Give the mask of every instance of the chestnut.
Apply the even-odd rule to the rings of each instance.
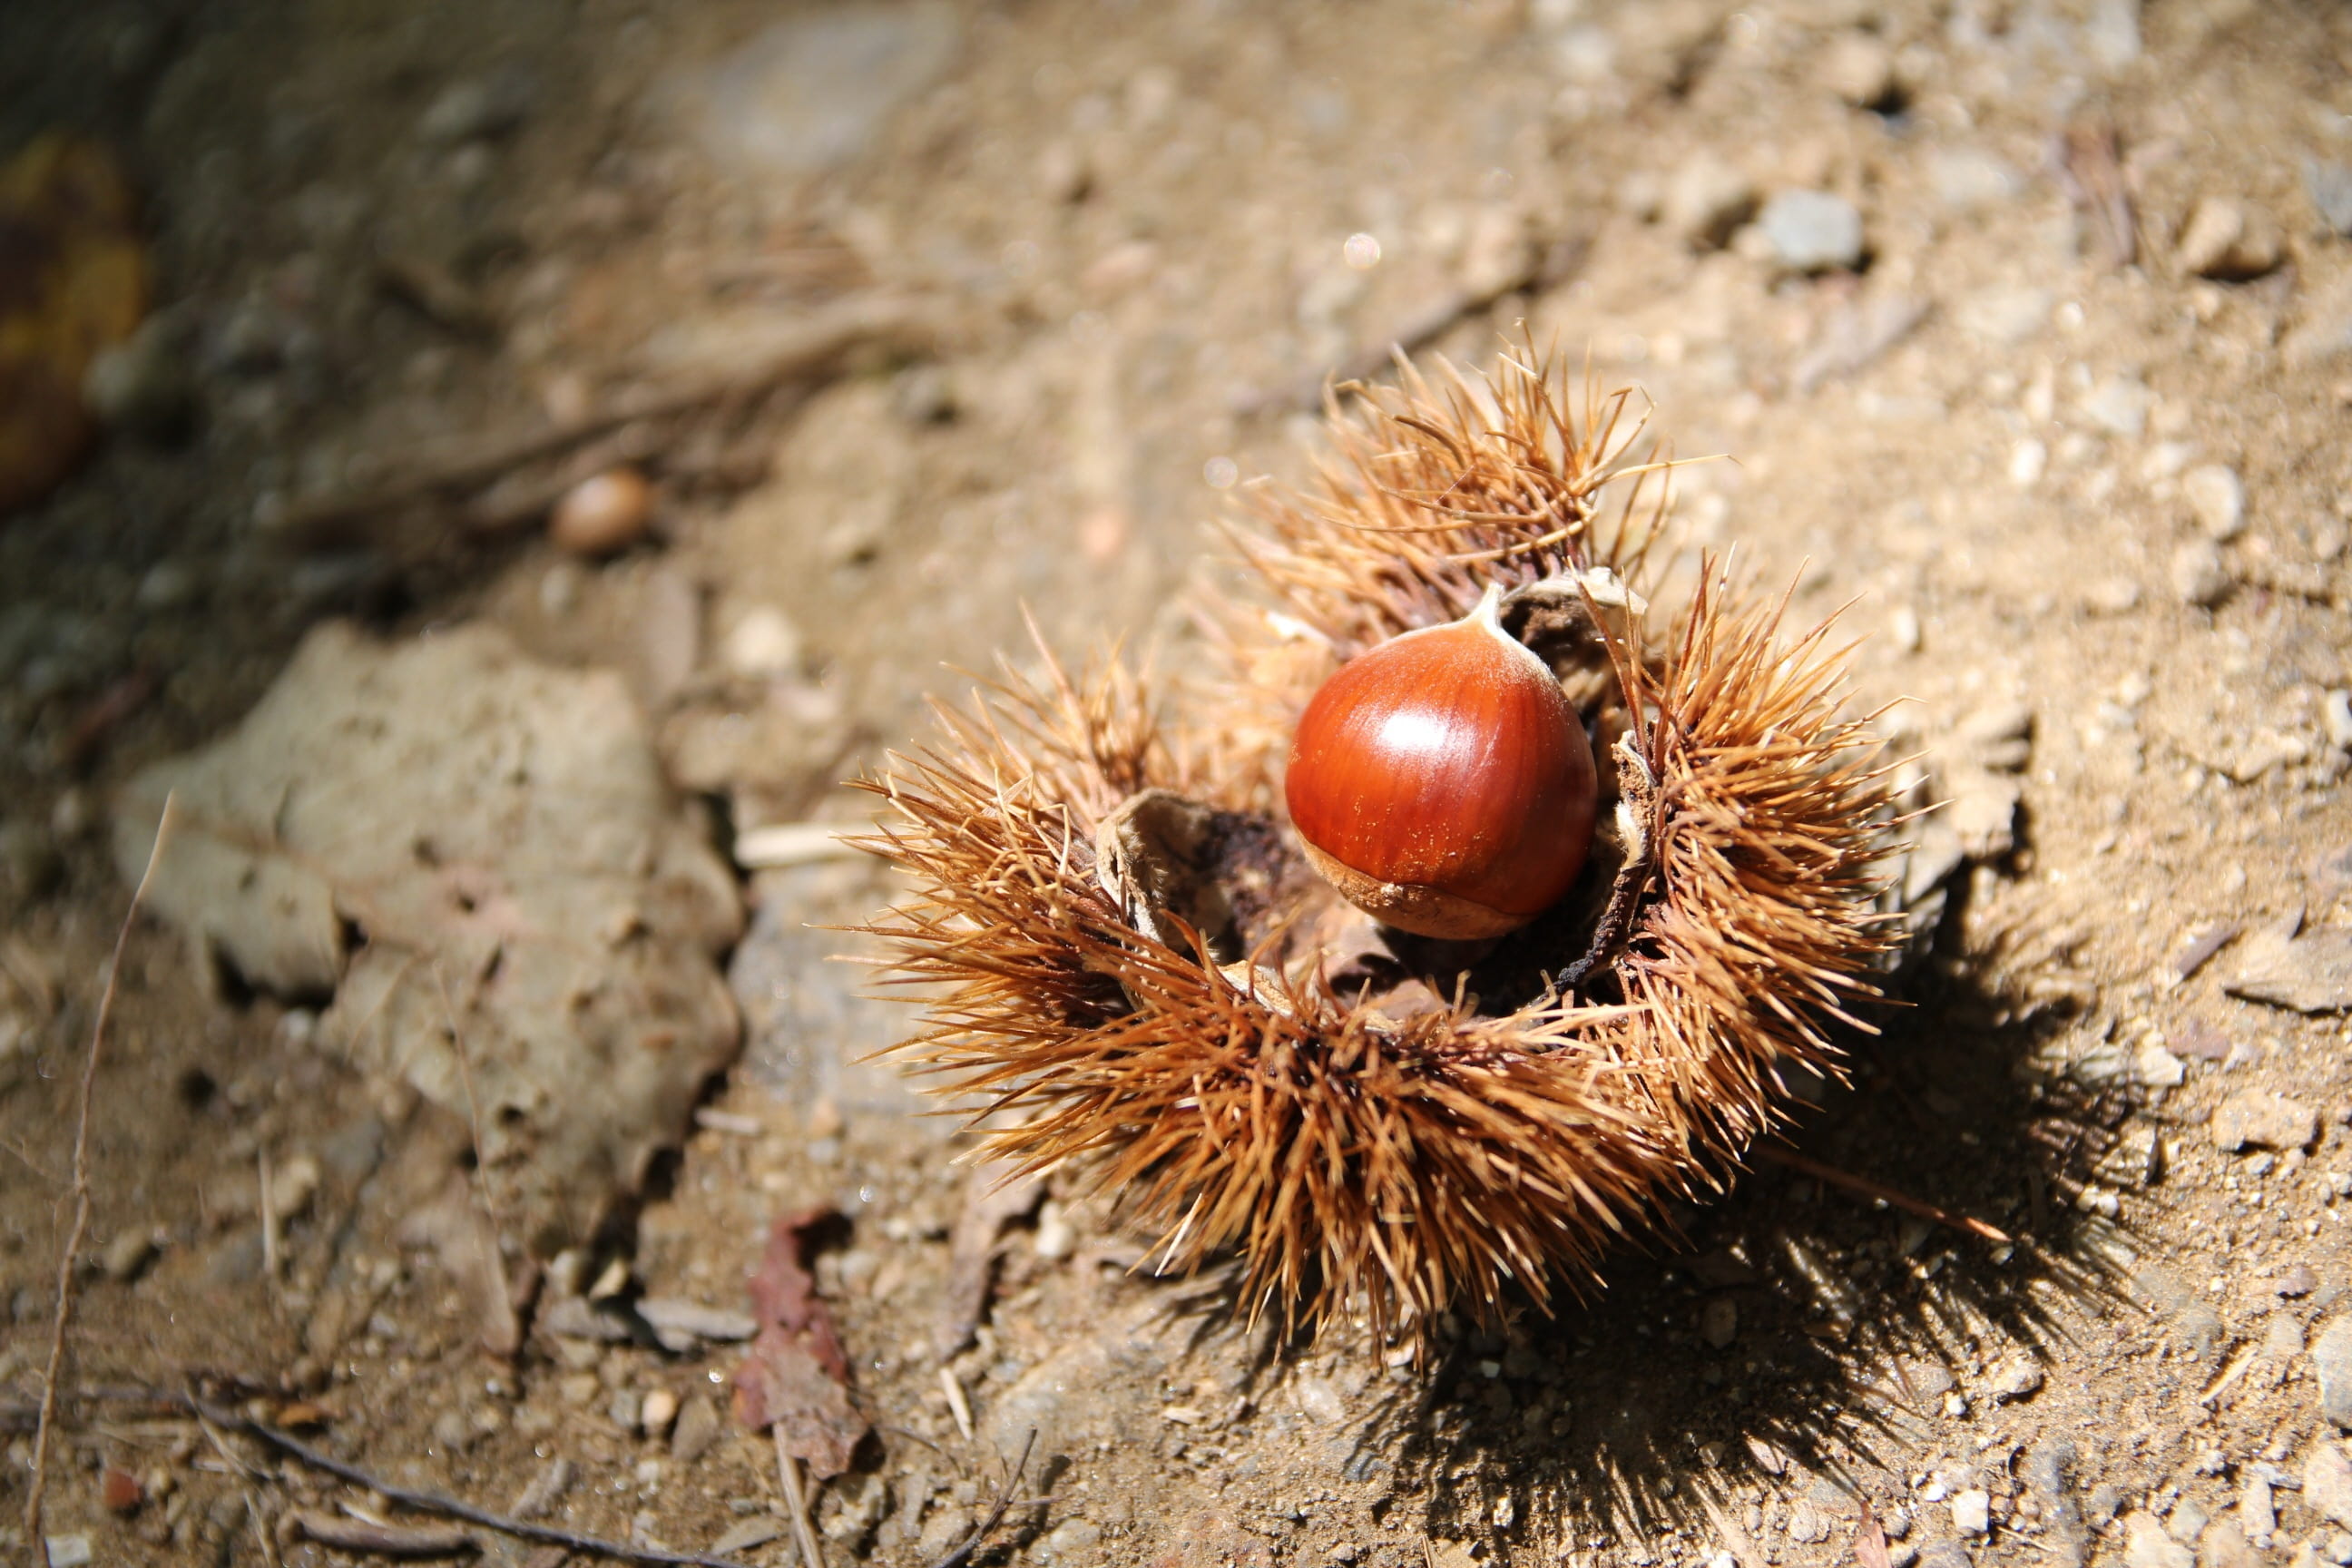
[[[1460,621],[1405,634],[1358,655],[1332,675],[1309,700],[1295,735],[1285,784],[1289,816],[1313,864],[1349,900],[1389,926],[1450,941],[1488,939],[1525,924],[1559,899],[1575,881],[1590,850],[1598,800],[1595,762],[1580,718],[1549,666],[1500,626],[1500,588],[1490,586],[1475,610]]]

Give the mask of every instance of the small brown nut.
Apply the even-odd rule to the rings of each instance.
[[[573,554],[597,558],[619,552],[645,537],[653,511],[653,492],[647,480],[635,468],[625,466],[605,470],[577,484],[556,505],[549,521],[549,538],[557,547]]]

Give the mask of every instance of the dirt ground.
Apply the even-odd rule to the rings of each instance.
[[[131,875],[110,825],[141,770],[228,734],[323,622],[408,646],[474,623],[562,670],[617,670],[696,832],[734,856],[747,915],[682,963],[727,980],[745,1043],[633,1196],[625,1172],[572,1201],[560,1257],[537,1276],[501,1235],[524,1310],[485,1305],[436,1209],[436,1174],[483,1154],[482,1127],[345,1050],[318,989],[262,984],[155,918],[132,926],[91,1103],[89,1221],[43,1525],[54,1563],[346,1562],[292,1521],[386,1502],[136,1391],[196,1389],[380,1477],[640,1546],[794,1562],[774,1456],[724,1404],[770,1223],[816,1205],[838,1211],[814,1267],[873,1432],[813,1510],[827,1561],[934,1564],[983,1521],[1030,1429],[1038,1446],[979,1563],[1818,1563],[1999,1565],[2352,1564],[2352,1203],[2346,922],[2352,921],[2352,9],[2260,0],[1483,0],[1377,6],[884,0],[864,5],[22,0],[0,10],[0,153],[58,126],[104,137],[140,189],[160,316],[139,374],[194,407],[187,430],[130,410],[77,476],[0,525],[0,1532],[16,1561],[70,1196],[77,1090]],[[1847,605],[1860,690],[1948,801],[1915,891],[1941,921],[1847,1086],[1800,1085],[1805,1155],[2011,1233],[1995,1246],[1770,1163],[1613,1261],[1604,1291],[1492,1336],[1445,1324],[1427,1369],[1341,1331],[1310,1346],[1228,1323],[1211,1280],[1163,1280],[1071,1177],[983,1213],[957,1131],[866,1053],[912,1023],[830,957],[895,889],[865,861],[751,852],[761,830],[867,812],[839,782],[929,732],[924,704],[1025,643],[1024,605],[1066,654],[1118,637],[1181,666],[1192,647],[1181,592],[1221,582],[1210,527],[1252,476],[1307,477],[1325,376],[1378,371],[1393,344],[1475,367],[1526,333],[1646,393],[1676,454],[1685,542],[1727,548],[1809,621]],[[550,543],[545,502],[583,474],[626,459],[655,480],[650,534],[605,557]],[[562,1552],[478,1531],[485,1559],[550,1563]],[[654,1303],[711,1309],[662,1344]],[[976,1329],[955,1320],[994,1243]]]

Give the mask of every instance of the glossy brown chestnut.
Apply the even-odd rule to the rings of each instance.
[[[1524,924],[1560,898],[1576,879],[1590,848],[1598,798],[1594,761],[1580,719],[1545,663],[1501,627],[1498,589],[1462,621],[1406,634],[1360,655],[1337,671],[1312,698],[1296,732],[1285,785],[1289,815],[1317,868],[1349,900],[1389,925],[1419,934],[1457,940],[1489,938]]]

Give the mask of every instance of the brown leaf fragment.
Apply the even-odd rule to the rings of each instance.
[[[807,1464],[813,1476],[823,1480],[844,1472],[869,1425],[849,1403],[845,1352],[806,1265],[814,1231],[834,1216],[831,1209],[817,1207],[781,1218],[772,1226],[766,1254],[749,1288],[760,1329],[732,1383],[736,1418],[751,1431],[778,1427],[785,1452]]]
[[[1891,1568],[1890,1553],[1883,1527],[1866,1500],[1862,1506],[1862,1511],[1854,1544],[1855,1555],[1862,1568]]]
[[[2224,921],[2205,927],[2186,940],[2172,960],[2171,964],[2176,983],[2184,982],[2192,977],[2225,945],[2239,934],[2241,928],[2236,924]]]
[[[456,1525],[395,1525],[333,1515],[318,1510],[299,1509],[290,1515],[295,1528],[309,1540],[343,1551],[406,1559],[445,1557],[477,1549],[476,1543],[467,1531]]]
[[[934,1345],[941,1359],[956,1354],[971,1342],[985,1310],[993,1273],[998,1237],[1005,1225],[1033,1210],[1044,1196],[1044,1182],[1035,1176],[1009,1177],[1002,1163],[977,1167],[967,1181],[961,1211],[951,1234],[949,1276],[936,1328]]]

